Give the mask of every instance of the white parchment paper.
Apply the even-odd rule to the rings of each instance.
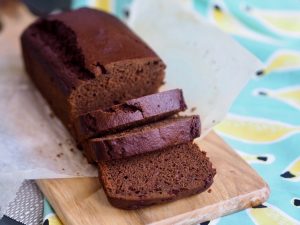
[[[167,64],[167,77],[164,89],[183,88],[185,97],[190,108],[195,107],[194,113],[200,113],[204,132],[208,131],[212,126],[223,118],[233,101],[249,78],[259,68],[259,62],[250,54],[222,32],[201,20],[189,5],[190,1],[170,0],[136,0],[133,5],[129,22],[130,26],[155,49]],[[23,180],[28,179],[62,178],[78,176],[96,176],[96,170],[86,162],[80,151],[77,150],[71,138],[59,120],[53,116],[48,106],[25,74],[22,63],[19,44],[19,34],[32,19],[22,6],[19,10],[19,16],[23,18],[22,22],[14,19],[4,18],[4,24],[6,28],[0,35],[0,174],[0,214],[4,212],[7,205],[14,197]]]
[[[3,30],[0,34],[0,219],[3,214],[9,202],[14,199],[19,188],[25,179],[64,178],[87,176],[97,176],[97,172],[95,168],[87,163],[81,152],[76,147],[72,139],[62,124],[53,114],[46,103],[29,79],[24,71],[19,44],[19,37],[24,28],[34,19],[27,11],[24,7],[19,7],[14,16],[3,16],[3,22],[4,26]]]
[[[166,84],[162,89],[182,88],[185,98],[190,109],[196,109],[187,113],[199,114],[201,119],[202,127],[202,137],[217,123],[221,121],[226,114],[234,100],[250,78],[261,66],[257,58],[256,58],[226,34],[209,24],[194,10],[191,0],[135,0],[131,7],[130,16],[128,23],[131,28],[137,33],[160,55],[167,65]]]

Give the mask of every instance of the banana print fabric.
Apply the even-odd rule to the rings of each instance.
[[[227,118],[215,128],[216,132],[226,140],[268,183],[271,189],[271,195],[267,202],[257,207],[249,209],[211,221],[204,222],[203,225],[230,225],[234,224],[253,225],[293,225],[300,224],[300,43],[300,2],[296,0],[242,0],[238,1],[224,0],[194,0],[194,7],[207,21],[228,33],[236,40],[260,59],[265,65],[256,73],[233,105]],[[125,18],[128,13],[129,0],[81,0],[73,2],[73,7],[89,6],[106,10],[114,13],[121,18]],[[46,210],[44,222],[50,215],[54,216],[53,212]],[[56,217],[53,221],[47,220],[50,225],[59,224]]]

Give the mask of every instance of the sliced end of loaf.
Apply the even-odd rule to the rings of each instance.
[[[161,151],[149,153],[131,158],[99,163],[99,178],[107,195],[109,201],[116,207],[127,209],[135,209],[159,203],[172,201],[184,197],[205,191],[212,183],[216,172],[211,163],[207,157],[205,152],[202,152],[196,144],[189,143],[170,147]]]

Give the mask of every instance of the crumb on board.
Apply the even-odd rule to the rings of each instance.
[[[189,110],[192,112],[196,111],[197,108],[195,107],[193,107]]]
[[[68,138],[66,140],[65,138],[65,143],[69,145],[72,145],[73,144],[73,140]]]
[[[63,153],[60,153],[56,155],[59,159],[62,155],[63,157]]]
[[[208,193],[211,193],[213,191],[210,189],[209,188]]]
[[[63,172],[65,169],[66,168],[62,168]]]

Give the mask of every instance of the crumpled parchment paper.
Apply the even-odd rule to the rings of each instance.
[[[136,0],[133,4],[129,21],[130,26],[155,49],[167,64],[167,75],[166,84],[162,89],[183,88],[185,97],[189,107],[195,109],[194,113],[199,113],[203,124],[202,130],[205,134],[212,126],[223,118],[234,99],[251,76],[260,66],[258,61],[229,37],[217,29],[205,23],[193,10],[190,6],[190,1],[178,0]],[[4,29],[0,35],[0,174],[0,218],[9,202],[13,200],[19,187],[24,179],[66,178],[78,176],[97,176],[96,169],[90,166],[80,152],[76,148],[72,139],[58,119],[54,116],[44,100],[25,74],[22,63],[19,44],[19,36],[23,30],[33,19],[24,7],[20,6],[18,13],[22,21],[12,18],[3,18]]]
[[[19,37],[24,28],[34,19],[23,6],[20,5],[14,17],[2,16],[4,27],[0,34],[0,143],[0,218],[1,218],[9,202],[15,198],[16,194],[24,179],[65,178],[83,176],[97,176],[97,172],[95,168],[87,163],[81,152],[77,150],[74,142],[62,124],[53,114],[44,100],[28,78],[23,67],[19,42]]]
[[[166,80],[166,84],[162,89],[182,88],[189,109],[195,109],[186,112],[190,114],[199,114],[201,119],[202,127],[202,137],[215,125],[224,118],[234,100],[250,78],[261,66],[257,58],[256,58],[226,34],[205,21],[194,9],[191,0],[135,0],[131,7],[130,16],[128,23],[131,28],[138,34],[160,55],[167,65]]]

